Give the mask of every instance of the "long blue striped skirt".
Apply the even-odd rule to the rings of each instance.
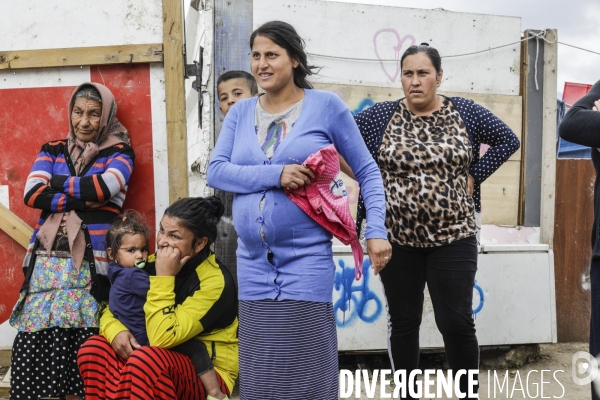
[[[282,301],[268,300],[239,302],[239,351],[240,371],[239,376],[241,400],[306,400],[310,399],[329,400],[337,400],[339,383],[338,370],[337,338],[332,303],[326,303],[288,300]]]

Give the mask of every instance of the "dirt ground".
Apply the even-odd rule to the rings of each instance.
[[[548,398],[572,400],[591,400],[590,385],[580,386],[575,384],[571,376],[571,371],[574,354],[579,351],[587,351],[588,343],[560,343],[556,344],[543,344],[538,346],[527,346],[516,351],[509,347],[490,349],[483,348],[481,352],[480,385],[479,394],[480,400],[495,399],[519,399]],[[383,354],[375,355],[340,355],[340,369],[347,369],[353,372],[358,368],[371,370],[390,368],[387,355]],[[444,370],[447,366],[443,353],[422,353],[420,368],[425,369],[440,369]],[[352,396],[347,399],[382,399],[391,397],[382,397],[380,393],[380,385],[377,385],[374,397],[367,397],[364,386],[361,397]],[[421,397],[425,399],[456,399],[456,397]],[[231,400],[240,400],[236,388]],[[494,394],[494,371],[498,381],[495,386],[496,390]],[[387,391],[390,395],[394,387],[390,386]],[[543,386],[541,374],[544,370]],[[499,389],[503,383],[503,390]]]

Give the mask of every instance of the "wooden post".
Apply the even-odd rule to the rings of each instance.
[[[522,98],[522,121],[520,151],[521,149],[521,164],[519,188],[518,215],[517,225],[524,225],[525,201],[525,181],[526,177],[525,170],[526,148],[527,122],[528,108],[527,83],[527,79],[529,72],[528,52],[529,40],[521,42],[521,62],[520,66],[521,70],[520,75],[520,95]],[[524,32],[524,37],[528,37],[530,31],[526,30]]]
[[[558,42],[557,31],[553,29],[547,29],[544,45],[544,66],[542,78],[543,82],[543,122],[541,184],[540,225],[540,242],[548,244],[553,249],[554,228],[555,200],[556,160],[557,110],[557,52]]]
[[[184,74],[183,39],[183,28],[182,5],[181,0],[162,0],[163,12],[163,35],[164,57],[166,116],[169,188],[169,197],[170,203],[188,196],[187,134],[186,129]]]
[[[27,248],[31,237],[33,233],[33,229],[15,214],[2,204],[0,204],[0,228],[18,243],[25,248]]]
[[[544,70],[544,55],[545,48],[543,39],[531,38],[533,35],[544,31],[525,30],[524,36],[530,39],[524,43],[522,78],[523,104],[523,133],[521,142],[522,148],[522,178],[520,191],[522,198],[519,225],[539,228],[541,219],[541,175],[543,152],[542,146],[544,133],[543,126]],[[556,91],[552,96],[556,97]]]
[[[556,132],[557,44],[556,30],[549,29],[545,31],[525,30],[524,37],[530,37],[534,34],[545,33],[545,38],[533,38],[522,43],[521,93],[523,97],[523,134],[521,144],[522,164],[520,194],[519,225],[540,227],[540,242],[553,247],[556,162]]]
[[[557,159],[556,178],[554,256],[557,334],[559,342],[586,342],[589,337],[589,326],[591,308],[590,289],[590,270],[592,255],[592,251],[590,239],[594,220],[594,202],[593,198],[595,175],[595,170],[591,160],[587,159]]]

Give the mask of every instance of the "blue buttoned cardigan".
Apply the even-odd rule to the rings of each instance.
[[[238,234],[237,267],[240,300],[285,299],[324,302],[331,302],[336,267],[333,260],[331,235],[289,199],[280,186],[280,177],[285,164],[301,164],[312,154],[333,143],[338,151],[350,165],[361,187],[367,210],[369,224],[365,238],[388,238],[385,226],[385,197],[381,175],[362,138],[348,107],[333,93],[316,90],[305,90],[305,98],[301,113],[290,131],[269,160],[262,150],[256,137],[255,118],[256,97],[237,102],[226,116],[207,171],[207,182],[210,187],[234,193],[233,208],[233,223]],[[274,254],[273,265],[266,259],[269,249]],[[262,225],[265,239],[259,234]],[[264,196],[262,212],[259,205]]]

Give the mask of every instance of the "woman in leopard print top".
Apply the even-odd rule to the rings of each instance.
[[[372,155],[379,165],[385,186],[387,203],[386,223],[389,239],[393,246],[392,259],[380,273],[389,312],[389,352],[394,370],[406,370],[408,374],[419,366],[419,331],[422,317],[425,283],[429,289],[437,325],[443,337],[448,362],[452,370],[479,369],[479,351],[472,311],[473,288],[477,264],[477,249],[475,212],[480,210],[480,184],[519,148],[519,140],[510,128],[488,110],[467,99],[437,95],[437,89],[442,79],[441,58],[437,50],[424,44],[410,47],[401,58],[401,81],[405,98],[395,101],[378,103],[354,117]],[[466,375],[459,378],[462,393],[473,390],[476,399],[477,385],[469,389]],[[480,159],[479,148],[482,142],[491,146]],[[358,212],[358,227],[365,216],[361,201]],[[342,161],[344,171],[351,174]]]

